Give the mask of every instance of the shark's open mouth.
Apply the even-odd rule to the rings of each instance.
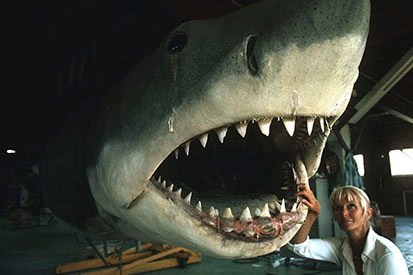
[[[304,207],[295,196],[297,183],[308,183],[309,167],[319,167],[313,162],[319,162],[320,154],[302,158],[308,148],[313,148],[312,152],[321,152],[329,132],[330,125],[335,118],[313,117],[296,117],[298,118],[254,119],[219,128],[213,131],[197,136],[183,144],[170,154],[157,170],[150,182],[163,193],[165,198],[180,206],[182,210],[224,236],[228,238],[250,242],[258,242],[280,237],[287,231],[304,220],[305,216],[302,211]]]

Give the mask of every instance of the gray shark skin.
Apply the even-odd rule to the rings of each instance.
[[[162,42],[157,51],[135,66],[124,80],[116,84],[96,108],[89,108],[71,118],[48,149],[42,169],[42,176],[49,205],[58,216],[91,234],[112,237],[118,233],[124,237],[181,246],[218,257],[243,258],[267,254],[287,243],[295,234],[306,217],[307,209],[294,195],[297,182],[305,182],[317,172],[324,146],[332,125],[344,111],[349,101],[367,39],[370,9],[369,0],[287,0],[283,1],[267,0],[247,7],[218,19],[188,22],[179,26]]]

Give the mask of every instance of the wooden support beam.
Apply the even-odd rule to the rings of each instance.
[[[367,113],[376,105],[378,101],[386,95],[398,82],[402,78],[413,68],[413,47],[411,47],[402,58],[398,61],[366,95],[354,106],[357,111],[350,119],[347,123],[355,124]]]
[[[162,245],[149,243],[141,246],[141,250],[137,252],[136,248],[133,248],[110,255],[103,260],[102,258],[63,264],[56,267],[56,274],[72,273],[94,275],[117,275],[134,274],[163,269],[180,266],[183,267],[188,264],[200,262],[201,260],[201,254],[192,251],[182,247],[171,246],[166,244]]]
[[[391,93],[386,96],[385,103],[378,105],[378,108],[392,115],[409,123],[413,124],[413,115],[412,102],[400,95],[396,93]]]
[[[342,146],[346,153],[350,151],[350,149],[347,145],[347,144],[339,131],[340,130],[338,130],[333,126],[332,130],[341,146]]]
[[[413,124],[413,118],[395,109],[388,107],[384,105],[383,105],[379,107],[381,110],[385,111],[390,114],[394,116],[411,124]]]

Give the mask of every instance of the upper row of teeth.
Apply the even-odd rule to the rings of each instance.
[[[254,212],[254,217],[263,218],[271,218],[270,209],[274,210],[277,209],[280,214],[288,213],[287,212],[285,203],[285,199],[282,199],[281,205],[278,201],[274,201],[269,203],[265,203],[262,209],[256,208]],[[165,179],[161,184],[162,187],[170,192],[175,194],[177,197],[182,199],[182,187],[173,192],[174,184],[168,186]],[[250,208],[247,206],[242,212],[239,218],[240,221],[244,221],[248,222],[253,220],[253,216],[251,214]],[[225,208],[223,213],[222,218],[231,220],[235,219],[233,215],[230,207]],[[219,210],[211,206],[208,213],[212,217],[219,217]],[[191,206],[192,191],[182,200],[190,206]],[[202,205],[201,201],[198,201],[195,207],[196,210],[203,212]],[[288,211],[292,213],[297,212],[297,203],[294,203],[290,211]],[[161,181],[160,177],[158,180],[159,184]]]
[[[265,118],[257,120],[251,120],[252,123],[257,122],[257,123],[262,134],[269,136],[270,132],[270,128],[273,118]],[[286,130],[291,137],[294,135],[295,129],[296,118],[292,117],[290,118],[278,118],[278,120],[282,120],[284,126]],[[235,127],[240,136],[244,138],[246,135],[248,125],[250,121],[243,121],[236,124],[235,123]],[[223,143],[227,133],[229,127],[225,126],[215,130],[216,133],[220,142]],[[307,132],[309,136],[312,134],[313,128],[317,117],[307,117]],[[208,133],[204,133],[198,137],[201,144],[205,149],[208,139]],[[329,127],[327,120],[322,117],[319,117],[320,128],[323,133],[326,127]],[[189,155],[190,147],[191,140],[182,145],[187,156]],[[179,154],[179,147],[175,151],[175,157],[178,158]]]

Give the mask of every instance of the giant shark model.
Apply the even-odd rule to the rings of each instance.
[[[71,116],[49,148],[41,171],[49,206],[60,217],[88,233],[111,238],[119,232],[123,237],[182,246],[217,257],[242,258],[267,254],[282,246],[292,238],[306,218],[307,210],[295,195],[296,183],[306,183],[317,172],[323,150],[332,125],[344,111],[349,101],[367,39],[370,9],[369,0],[266,0],[217,19],[187,22],[179,26],[162,42],[157,51],[135,66],[124,80],[116,84],[99,104]]]

